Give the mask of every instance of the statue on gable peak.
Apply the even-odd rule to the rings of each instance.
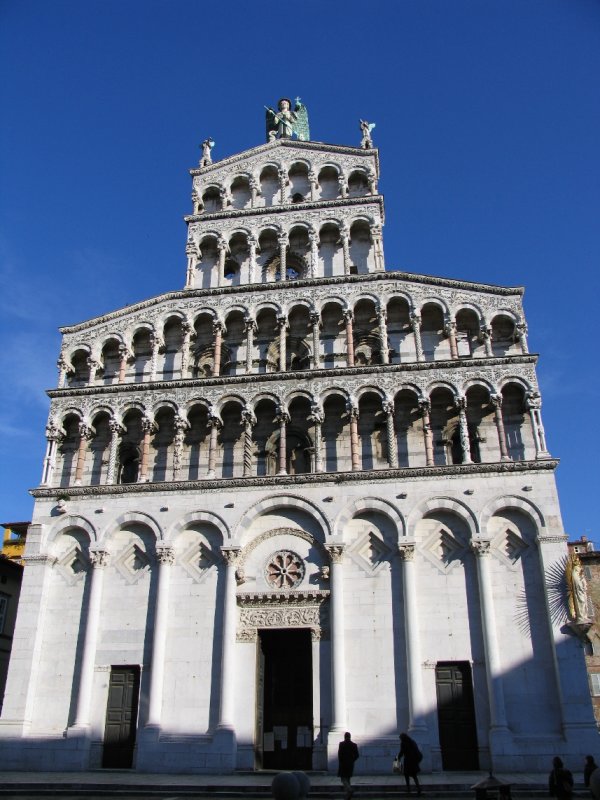
[[[266,128],[267,142],[282,138],[291,139],[295,135],[299,141],[308,141],[310,137],[307,107],[301,101],[297,96],[292,111],[292,104],[289,98],[281,98],[278,103],[277,111],[265,105],[266,113]]]

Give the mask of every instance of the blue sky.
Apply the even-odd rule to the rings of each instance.
[[[543,415],[550,451],[562,460],[557,474],[566,532],[599,540],[595,499],[598,489],[597,359],[600,244],[600,4],[594,0],[303,0],[293,3],[231,1],[217,4],[181,0],[0,0],[0,54],[2,119],[0,130],[0,323],[3,332],[0,365],[5,397],[0,422],[0,520],[29,520],[33,503],[26,490],[40,482],[48,401],[43,390],[56,385],[57,328],[184,285],[185,274],[185,214],[191,210],[189,168],[197,164],[200,143],[208,134],[216,140],[215,160],[264,141],[264,104],[273,105],[281,95],[300,96],[308,107],[314,140],[351,145],[359,143],[358,117],[376,121],[374,140],[380,151],[386,218],[384,240],[387,268],[507,285],[524,285],[530,349],[541,354],[538,372],[543,398]]]

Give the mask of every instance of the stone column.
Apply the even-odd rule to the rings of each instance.
[[[181,325],[182,329],[182,345],[181,368],[181,378],[184,379],[188,377],[190,353],[190,345],[193,329],[191,324],[188,320],[184,320]]]
[[[64,354],[62,351],[57,362],[57,367],[59,371],[58,384],[57,388],[65,388],[67,375],[73,372],[73,368],[72,367],[67,360]]]
[[[380,304],[377,309],[379,333],[381,348],[381,359],[383,364],[385,365],[389,364],[389,350],[388,335],[386,319],[386,308]]]
[[[531,391],[527,393],[525,402],[527,410],[529,410],[533,435],[536,449],[536,459],[542,459],[550,457],[546,444],[545,435],[541,417],[541,397],[539,392]]]
[[[310,321],[312,329],[312,343],[311,368],[316,369],[320,368],[320,338],[319,334],[320,326],[320,314],[315,311],[310,311]]]
[[[329,544],[325,546],[330,556],[331,561],[330,580],[331,641],[332,675],[332,723],[330,734],[337,735],[346,730],[346,698],[345,675],[345,643],[343,561],[344,544]]]
[[[426,466],[434,466],[435,460],[434,461],[433,438],[430,417],[430,411],[431,407],[429,399],[419,399],[418,404],[422,415],[424,440],[426,459]]]
[[[324,471],[322,448],[322,424],[324,420],[324,413],[320,406],[314,401],[311,406],[311,411],[308,420],[314,423],[315,432],[314,443],[314,449],[315,463],[314,461],[315,472],[319,473]]]
[[[89,373],[88,386],[92,386],[96,384],[97,373],[100,369],[101,365],[97,360],[91,357],[87,357],[87,365],[89,369]]]
[[[340,194],[343,199],[347,198],[349,189],[348,184],[346,177],[342,172],[338,177],[338,181]]]
[[[105,550],[90,550],[91,570],[89,574],[90,583],[89,598],[81,660],[79,686],[76,705],[74,727],[88,729],[91,722],[90,715],[95,661],[101,606],[104,572],[104,568],[108,565],[109,555]]]
[[[222,337],[224,326],[220,320],[215,320],[213,323],[214,347],[213,377],[217,377],[220,376],[221,364]]]
[[[279,329],[279,371],[284,372],[287,370],[286,333],[287,335],[287,319],[285,315],[279,315],[277,318],[277,322]]]
[[[492,335],[492,330],[490,326],[485,323],[481,325],[480,330],[479,339],[484,343],[485,351],[485,355],[489,357],[493,356]]]
[[[384,271],[384,265],[382,235],[381,225],[372,225],[371,232],[373,241],[375,268],[376,271]]]
[[[219,715],[217,729],[234,731],[235,692],[235,664],[234,657],[236,626],[236,589],[235,570],[240,548],[236,547],[220,547],[226,566],[226,571],[222,620],[222,650]]]
[[[252,460],[253,441],[252,438],[252,430],[257,421],[256,417],[251,407],[247,407],[242,410],[242,419],[244,423],[244,441],[243,464],[243,477],[248,477],[252,476]]]
[[[372,195],[377,195],[378,191],[377,186],[377,178],[375,172],[370,167],[367,172],[367,178],[369,189],[369,193]]]
[[[319,248],[319,232],[311,228],[308,233],[310,248],[310,277],[314,278],[318,277],[319,269],[318,270]]]
[[[351,465],[352,471],[359,471],[361,468],[361,461],[359,448],[358,423],[359,410],[357,404],[351,398],[347,403],[346,408],[350,418],[350,433],[351,455]]]
[[[41,485],[44,486],[51,485],[56,462],[56,454],[58,445],[64,440],[65,432],[57,426],[51,420],[46,428],[47,446],[43,466]]]
[[[149,482],[149,455],[151,434],[157,430],[157,425],[151,418],[144,416],[141,421],[141,425],[143,433],[141,461],[140,468],[140,473],[138,482],[142,483]]]
[[[244,323],[246,335],[246,373],[249,374],[253,372],[253,367],[254,334],[257,326],[255,321],[249,316],[244,318]]]
[[[218,433],[222,426],[222,422],[214,410],[209,410],[207,423],[211,430],[209,442],[208,467],[207,478],[215,478],[216,474],[217,437]]]
[[[345,322],[347,350],[347,366],[351,367],[354,366],[354,353],[353,330],[353,313],[351,309],[344,309],[343,314]]]
[[[260,194],[258,182],[255,176],[251,175],[249,179],[249,185],[251,193],[251,208],[254,208],[256,205],[257,198]]]
[[[286,409],[282,406],[279,406],[277,412],[276,419],[280,427],[279,444],[278,475],[287,475],[287,455],[286,432],[286,427],[290,420],[290,416]]]
[[[316,173],[313,171],[309,171],[308,175],[308,179],[310,184],[310,198],[311,202],[317,201],[318,185],[318,181]]]
[[[466,413],[467,403],[466,397],[460,396],[455,399],[455,407],[459,415],[459,429],[461,448],[463,456],[463,464],[469,464],[473,463],[471,458],[469,433]]]
[[[109,448],[108,464],[105,483],[107,484],[111,484],[115,483],[115,479],[116,463],[119,444],[120,439],[125,430],[124,426],[114,417],[109,420],[109,428],[111,432],[111,438]]]
[[[119,384],[123,384],[126,379],[126,375],[127,363],[131,354],[128,348],[125,344],[120,344],[118,350],[120,359],[118,381]]]
[[[398,468],[398,457],[396,437],[394,426],[394,416],[395,406],[393,400],[384,400],[382,404],[382,409],[386,416],[386,432],[388,456],[388,463],[390,468]]]
[[[89,442],[93,439],[95,432],[91,426],[82,421],[79,424],[80,441],[78,449],[75,476],[74,486],[82,486],[82,481],[86,454]]]
[[[350,253],[349,246],[350,234],[348,228],[344,226],[340,230],[340,238],[342,243],[343,257],[343,263],[344,275],[350,275]]]
[[[424,357],[422,343],[420,325],[421,327],[421,315],[416,312],[412,312],[410,315],[411,326],[414,333],[416,358],[417,362],[424,362]]]
[[[171,567],[175,561],[175,552],[172,546],[158,544],[156,550],[156,556],[158,564],[158,576],[156,594],[149,693],[147,727],[160,727],[161,723],[166,649],[169,615],[168,611]]]
[[[288,236],[284,231],[278,234],[277,240],[278,239],[280,262],[280,268],[279,272],[280,276],[279,281],[285,281],[287,276],[287,256]]]
[[[158,356],[160,349],[164,346],[164,342],[159,334],[153,332],[150,337],[152,348],[151,362],[150,379],[151,381],[155,381],[156,379]]]
[[[498,437],[500,453],[502,461],[511,461],[508,450],[502,412],[502,394],[490,394],[490,400],[494,408],[495,422]]]
[[[194,281],[198,256],[198,251],[193,241],[188,241],[186,245],[187,268],[185,289],[192,289],[194,285]]]
[[[507,729],[507,724],[502,679],[502,667],[499,650],[497,635],[490,564],[490,542],[482,539],[474,539],[471,543],[471,547],[476,557],[477,573],[479,592],[487,678],[490,713],[490,729]]]
[[[529,353],[527,337],[528,328],[526,322],[521,322],[516,324],[516,332],[515,336],[516,340],[521,342],[521,348],[524,355]]]
[[[249,270],[248,283],[254,283],[256,271],[256,261],[258,242],[257,238],[252,234],[250,234],[247,239],[249,251]]]
[[[173,480],[176,481],[180,478],[181,460],[183,450],[185,435],[186,431],[191,427],[188,421],[184,416],[177,414],[174,419],[174,424],[175,432],[173,446]]]
[[[451,358],[455,360],[459,357],[458,353],[457,340],[457,326],[455,320],[450,320],[445,323],[444,330],[445,335],[448,337],[449,341]]]
[[[223,238],[219,238],[217,243],[218,255],[218,269],[217,286],[224,286],[224,275],[225,261],[227,249],[227,244]]]
[[[409,732],[426,732],[426,709],[423,686],[422,673],[422,661],[419,630],[419,620],[420,616],[418,607],[414,559],[415,549],[415,543],[403,543],[398,546],[402,564],[402,576],[407,672],[409,716]]]
[[[286,168],[280,167],[278,170],[279,183],[280,191],[280,202],[283,206],[286,202],[286,189],[289,184],[289,180]]]

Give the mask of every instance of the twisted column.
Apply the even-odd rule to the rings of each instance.
[[[216,472],[217,437],[217,435],[222,426],[222,422],[221,420],[213,409],[210,409],[208,416],[207,423],[210,428],[209,450],[208,459],[208,478],[215,478]]]
[[[377,309],[379,333],[381,352],[381,359],[383,364],[389,364],[389,352],[388,335],[386,319],[386,308],[380,304]]]
[[[353,329],[353,313],[351,309],[344,309],[343,315],[345,323],[347,350],[347,366],[351,367],[354,366],[354,352]]]
[[[279,281],[285,281],[287,276],[287,255],[288,237],[285,232],[279,233],[277,238],[279,247],[280,265],[279,273],[280,275]]]
[[[507,461],[511,460],[509,455],[506,438],[504,423],[502,413],[502,401],[503,399],[501,394],[490,394],[490,400],[494,408],[495,423],[497,431],[500,452],[502,461]]]
[[[124,426],[114,417],[109,420],[109,429],[111,433],[109,452],[108,464],[105,484],[111,484],[115,483],[115,478],[116,464],[119,442],[122,435],[125,431]]]
[[[310,311],[310,320],[312,331],[312,345],[311,364],[311,368],[318,369],[320,365],[320,338],[319,334],[320,324],[320,314],[315,311]]]
[[[214,349],[213,376],[216,377],[220,376],[221,362],[222,339],[222,335],[224,328],[223,323],[219,320],[215,320],[213,323]]]
[[[149,693],[147,726],[160,726],[162,713],[162,709],[166,647],[168,627],[168,611],[171,567],[175,561],[175,552],[173,547],[166,545],[157,545],[156,554],[158,565],[158,574],[155,607]]]
[[[459,416],[459,430],[461,447],[463,458],[462,464],[469,464],[473,463],[471,458],[468,425],[466,413],[467,403],[466,397],[460,396],[455,399],[454,404]]]
[[[290,420],[290,416],[286,409],[280,405],[277,411],[276,419],[280,426],[279,445],[279,466],[278,475],[287,475],[287,454],[286,431],[286,427]]]
[[[329,544],[325,546],[331,558],[330,579],[331,638],[332,678],[332,725],[331,732],[339,733],[346,730],[346,704],[344,607],[343,557],[344,551],[344,544]]]
[[[314,424],[315,433],[314,440],[315,468],[315,472],[319,473],[324,471],[322,448],[322,426],[324,419],[324,412],[316,402],[311,405],[311,411],[308,420]]]
[[[240,550],[240,547],[220,547],[226,566],[226,570],[222,622],[222,648],[219,715],[217,729],[234,730],[235,692],[235,665],[234,660],[236,617],[236,590],[235,569]]]
[[[417,362],[424,362],[424,356],[421,335],[421,314],[414,312],[409,315],[410,317],[411,327],[414,333],[415,347],[416,358]]]
[[[340,231],[340,238],[342,243],[343,257],[343,261],[344,275],[350,275],[350,253],[349,246],[350,234],[348,228],[344,226]]]
[[[358,407],[354,401],[351,398],[347,403],[346,409],[350,419],[350,433],[351,455],[351,465],[352,471],[357,471],[361,470],[358,431],[358,421],[359,411]]]
[[[279,329],[279,371],[285,372],[287,367],[286,337],[287,325],[287,319],[285,315],[279,315],[277,318],[277,322]]]
[[[387,441],[388,463],[390,468],[398,468],[398,457],[395,431],[394,426],[394,412],[395,408],[393,400],[384,400],[382,404],[382,409],[386,416],[386,435]]]
[[[82,483],[82,480],[85,462],[85,458],[89,442],[93,439],[95,432],[93,427],[82,421],[79,424],[79,430],[80,438],[77,456],[77,458],[74,485],[79,487]]]
[[[141,461],[140,468],[139,482],[144,483],[149,481],[149,454],[151,434],[157,430],[157,425],[150,417],[144,416],[141,421],[141,425],[143,433]]]
[[[419,399],[418,404],[422,415],[424,440],[426,459],[426,466],[433,466],[435,462],[434,461],[433,438],[430,417],[430,411],[431,407],[429,399]]]
[[[257,421],[255,414],[251,408],[247,407],[242,410],[242,419],[244,423],[244,440],[243,463],[243,477],[250,477],[252,474],[252,448],[253,444],[252,435],[252,430]]]
[[[74,726],[82,728],[88,728],[90,724],[90,714],[94,671],[100,615],[104,574],[104,570],[109,561],[109,553],[104,550],[93,550],[89,553],[92,570],[88,572],[90,583],[89,596],[81,660],[79,685],[76,704]]]
[[[280,201],[281,205],[286,204],[286,189],[289,184],[289,181],[287,171],[282,166],[278,170],[279,185],[280,191]]]
[[[455,321],[451,320],[445,323],[444,330],[445,335],[448,337],[449,341],[450,348],[451,358],[455,360],[459,357],[458,353],[457,340],[457,326]]]
[[[246,373],[248,374],[252,372],[253,368],[253,359],[254,335],[256,328],[256,322],[251,317],[247,316],[244,320],[244,324],[246,335]]]
[[[311,228],[308,233],[310,248],[310,277],[313,278],[318,277],[318,261],[319,253],[318,249],[319,245],[319,235],[317,231]]]
[[[187,268],[185,289],[189,289],[193,288],[197,262],[198,258],[198,254],[196,246],[192,241],[188,241],[186,245]]]
[[[471,543],[471,548],[476,557],[477,575],[479,589],[481,614],[490,712],[490,726],[492,730],[499,728],[506,729],[507,725],[502,678],[502,669],[497,636],[490,564],[490,556],[491,548],[489,540],[475,539]]]
[[[417,596],[414,557],[415,551],[415,543],[404,543],[399,545],[399,553],[401,558],[402,570],[405,639],[406,649],[409,715],[409,731],[426,731],[426,709],[423,686],[421,664],[422,660],[419,631],[419,613]]]
[[[188,320],[184,320],[181,325],[182,329],[182,347],[181,370],[181,377],[184,379],[188,377],[190,353],[190,345],[193,329],[191,324]]]

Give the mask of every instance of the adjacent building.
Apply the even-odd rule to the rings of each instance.
[[[78,769],[121,766],[150,771],[221,772],[264,768],[335,769],[338,741],[348,729],[361,748],[361,772],[388,772],[401,730],[416,738],[424,754],[423,769],[545,770],[556,753],[578,762],[597,742],[580,641],[567,626],[564,602],[550,604],[548,577],[563,569],[567,551],[554,477],[557,462],[546,449],[535,355],[528,350],[521,289],[394,271],[383,251],[384,201],[378,190],[379,158],[367,135],[360,148],[294,140],[284,125],[266,143],[212,164],[208,144],[200,166],[192,170],[192,211],[188,223],[186,287],[62,329],[58,387],[50,391],[47,454],[27,539],[25,577],[0,732],[0,758],[13,768]]]

